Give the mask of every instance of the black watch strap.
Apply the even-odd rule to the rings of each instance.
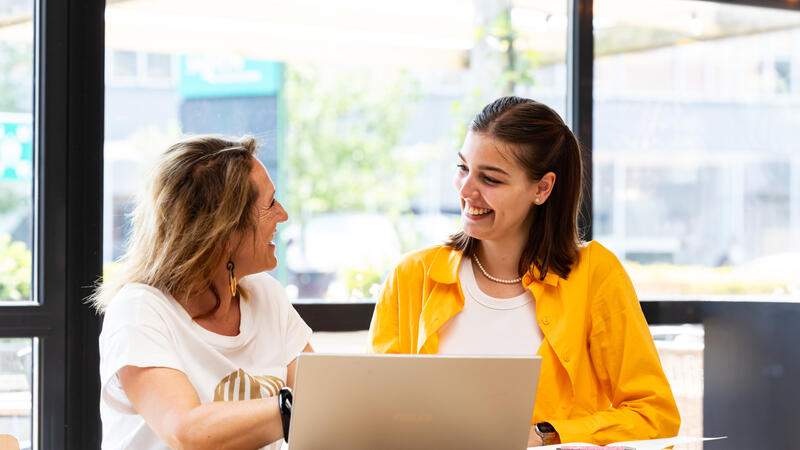
[[[287,387],[283,387],[279,392],[278,397],[280,414],[284,436],[284,440],[288,443],[291,417],[292,402],[293,398],[291,389]]]

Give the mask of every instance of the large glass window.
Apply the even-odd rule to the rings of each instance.
[[[32,21],[34,10],[34,0],[2,0],[0,4],[0,307],[29,304],[32,299],[32,229],[34,169],[33,165],[34,51],[34,35]],[[0,329],[0,434],[9,434],[19,441],[21,448],[30,449],[34,440],[34,386],[39,373],[34,370],[34,354],[38,348],[38,338],[4,338]]]
[[[593,225],[595,238],[610,248],[624,263],[642,299],[750,295],[760,299],[800,297],[800,179],[795,131],[800,128],[800,116],[795,112],[800,103],[800,13],[695,1],[651,0],[639,1],[595,0]],[[703,435],[703,327],[651,326],[665,371],[675,394],[682,417],[680,435]]]
[[[31,253],[32,239],[33,145],[33,30],[31,23],[33,0],[0,0],[0,305],[17,304],[21,301],[31,301],[32,258]]]
[[[128,215],[152,157],[181,135],[189,133],[253,134],[264,144],[260,156],[277,185],[279,198],[288,209],[290,221],[279,227],[279,265],[275,273],[287,287],[291,298],[301,301],[352,301],[373,299],[387,273],[402,253],[440,242],[457,229],[459,207],[452,183],[455,151],[460,145],[469,120],[484,104],[502,94],[515,93],[540,99],[562,113],[565,108],[566,1],[546,2],[486,0],[410,1],[237,1],[223,5],[209,0],[132,1],[108,3],[106,15],[107,31],[105,242],[104,258],[109,268],[122,254],[130,228]]]
[[[796,138],[800,123],[800,12],[728,5],[702,1],[647,0],[643,1],[601,0],[595,1],[594,182],[594,237],[612,249],[625,263],[642,298],[744,294],[757,295],[760,300],[775,297],[800,298],[800,147]]]
[[[32,413],[33,407],[34,377],[37,372],[34,371],[34,349],[39,345],[36,338],[0,338],[0,434],[8,434],[15,437],[19,442],[22,449],[31,449],[34,434],[33,429]]]
[[[24,449],[55,448],[94,448],[99,441],[99,429],[95,412],[99,401],[97,366],[97,318],[82,301],[99,275],[97,227],[102,186],[98,166],[102,159],[98,142],[102,87],[98,82],[102,76],[102,2],[15,0],[0,0],[0,434],[11,434]]]

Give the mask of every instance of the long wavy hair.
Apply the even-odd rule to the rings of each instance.
[[[576,261],[581,243],[577,222],[582,190],[582,175],[583,171],[580,147],[577,139],[557,113],[544,104],[525,98],[510,96],[500,98],[489,104],[471,121],[469,131],[491,137],[507,144],[517,162],[526,172],[529,180],[538,182],[548,171],[556,174],[556,180],[550,197],[542,205],[533,205],[529,213],[533,218],[527,242],[520,258],[518,270],[520,277],[535,267],[539,272],[539,278],[543,280],[550,270],[565,279]],[[450,248],[461,251],[464,256],[472,256],[477,250],[478,239],[469,236],[462,230],[450,236],[445,245]]]
[[[103,312],[116,293],[127,283],[143,283],[172,294],[188,295],[210,289],[217,299],[217,304],[209,311],[200,314],[197,318],[210,315],[219,307],[220,297],[212,282],[215,271],[232,250],[226,244],[234,232],[255,233],[256,225],[254,206],[258,196],[257,189],[251,181],[250,175],[258,145],[252,136],[234,140],[215,136],[201,135],[187,138],[169,147],[159,160],[145,189],[138,200],[133,216],[133,232],[129,238],[127,250],[111,277],[100,285],[89,299],[98,311]],[[246,299],[246,292],[239,290],[242,297]]]

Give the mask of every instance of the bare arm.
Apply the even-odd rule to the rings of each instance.
[[[125,366],[117,372],[122,387],[135,409],[160,438],[173,448],[187,449],[204,448],[258,448],[281,439],[283,435],[277,397],[242,401],[201,403],[196,391],[184,373],[171,368]],[[296,359],[287,366],[287,385],[293,388]],[[314,351],[308,344],[303,351]]]
[[[295,358],[287,367],[287,378],[286,382],[288,387],[294,390],[294,384],[296,372],[296,365],[297,359]],[[305,348],[302,350],[302,354],[307,352],[310,353],[314,352],[314,351],[310,344],[307,344]]]

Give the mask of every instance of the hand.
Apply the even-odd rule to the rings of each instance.
[[[543,442],[541,437],[536,433],[535,428],[534,426],[531,426],[529,432],[529,436],[527,446],[530,447],[538,447],[543,445]]]

